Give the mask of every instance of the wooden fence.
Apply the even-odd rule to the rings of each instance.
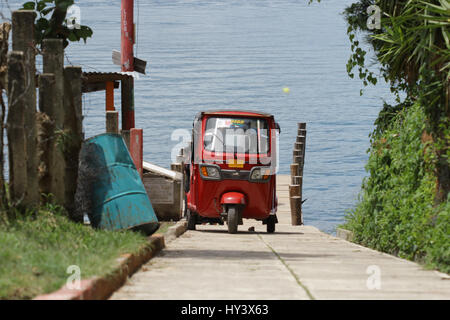
[[[80,67],[64,67],[64,52],[62,39],[47,39],[43,41],[41,49],[43,60],[43,72],[36,78],[35,58],[37,51],[34,38],[34,28],[35,12],[26,10],[12,12],[12,51],[8,53],[7,69],[8,73],[7,78],[8,109],[7,128],[9,159],[9,182],[11,199],[14,204],[20,204],[30,208],[34,208],[50,200],[65,207],[70,215],[74,210],[74,197],[77,183],[78,167],[78,157],[83,139],[82,124],[82,73]],[[39,111],[36,107],[36,90],[38,86]],[[53,195],[52,199],[47,196]]]

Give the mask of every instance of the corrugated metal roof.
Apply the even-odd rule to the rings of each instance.
[[[120,72],[83,72],[84,82],[87,83],[105,82],[110,81],[119,81],[134,77],[132,75]]]

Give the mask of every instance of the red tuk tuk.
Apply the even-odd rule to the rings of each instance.
[[[186,164],[185,214],[189,230],[195,230],[197,224],[206,222],[223,224],[227,222],[229,233],[236,233],[238,226],[243,224],[243,218],[258,220],[267,225],[267,232],[274,233],[277,221],[276,171],[277,167],[277,137],[280,132],[280,128],[273,115],[250,111],[227,111],[216,111],[200,112],[194,119],[189,163]]]

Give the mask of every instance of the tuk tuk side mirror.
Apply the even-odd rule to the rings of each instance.
[[[277,133],[281,134],[281,128],[278,122],[275,123],[275,129],[279,132]]]

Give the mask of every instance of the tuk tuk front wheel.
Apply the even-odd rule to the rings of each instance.
[[[268,219],[267,220],[266,227],[267,225],[267,233],[274,233],[275,231],[276,220],[274,215],[270,215]]]
[[[195,230],[196,228],[196,217],[195,213],[191,212],[192,211],[188,209],[186,210],[187,228],[189,230]]]
[[[229,206],[227,210],[227,217],[228,231],[230,234],[234,234],[237,233],[239,216],[237,208],[234,206]]]

